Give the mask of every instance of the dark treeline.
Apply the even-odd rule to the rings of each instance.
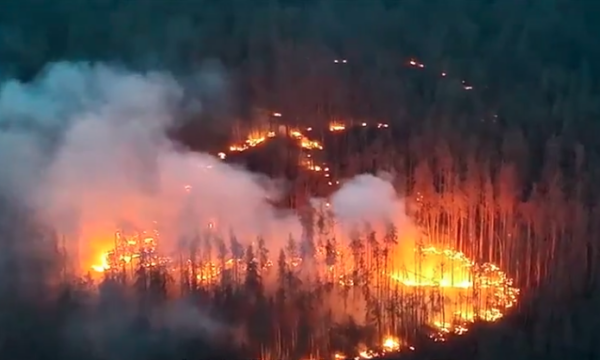
[[[473,359],[520,358],[526,359],[599,358],[599,320],[594,304],[599,300],[598,265],[600,258],[598,215],[600,207],[599,181],[600,129],[600,24],[600,6],[592,1],[471,1],[385,1],[199,0],[195,1],[13,0],[0,3],[0,77],[31,79],[51,61],[112,61],[139,69],[165,69],[184,76],[215,60],[225,68],[232,85],[228,101],[211,101],[206,118],[218,126],[222,118],[248,118],[254,108],[276,109],[296,124],[308,125],[334,119],[378,119],[391,125],[393,135],[357,155],[347,156],[336,171],[345,176],[376,168],[396,170],[398,188],[422,204],[416,217],[431,236],[459,248],[477,260],[498,262],[525,290],[518,318],[476,338]],[[90,355],[91,346],[75,336],[80,332],[71,324],[78,315],[79,295],[72,295],[76,285],[60,291],[43,281],[45,274],[61,271],[22,249],[22,238],[53,242],[24,231],[30,226],[17,226],[22,216],[8,210],[2,219],[3,273],[12,275],[3,280],[0,355],[7,358],[58,359],[95,357],[99,359],[148,358],[148,353],[136,349],[161,349],[156,359],[191,356],[206,348],[189,346],[166,330],[156,336],[135,318],[122,333],[103,328],[99,333],[115,335],[98,348],[124,350]],[[86,308],[84,317],[106,320]],[[58,344],[79,344],[67,353]],[[191,120],[191,129],[203,129],[202,122]],[[422,69],[407,63],[412,58],[425,65]],[[146,338],[120,343],[133,334]],[[193,148],[199,141],[192,136],[185,139]]]
[[[133,0],[55,1],[51,3],[30,0],[2,2],[0,14],[1,32],[0,55],[3,75],[31,78],[50,61],[64,60],[119,61],[140,68],[164,68],[184,75],[196,70],[209,58],[219,60],[237,82],[235,101],[240,109],[262,106],[275,107],[300,119],[331,114],[376,115],[398,123],[411,123],[451,116],[453,127],[468,129],[483,115],[497,113],[504,125],[521,127],[528,137],[537,140],[561,132],[570,140],[580,139],[592,147],[597,128],[593,126],[598,107],[600,49],[596,35],[600,30],[595,20],[600,11],[596,3],[584,1],[368,1],[204,1],[139,1]],[[419,59],[431,70],[429,77],[406,71],[406,61],[412,57]],[[458,90],[464,79],[480,91],[465,93]],[[334,66],[334,58],[348,59],[347,66]],[[446,71],[449,77],[441,82],[438,74]]]

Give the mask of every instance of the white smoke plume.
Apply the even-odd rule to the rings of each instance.
[[[403,204],[398,199],[396,192],[391,183],[382,177],[377,177],[370,175],[359,175],[345,183],[331,198],[331,203],[335,217],[342,222],[350,223],[362,221],[376,224],[377,223],[393,222],[397,220],[395,217],[402,213],[402,208]]]
[[[163,246],[174,248],[179,241],[205,228],[208,223],[215,222],[223,229],[231,229],[251,239],[262,234],[268,241],[277,232],[300,234],[300,223],[296,218],[277,214],[265,201],[274,195],[257,181],[258,176],[225,164],[207,154],[195,154],[179,150],[166,136],[167,131],[176,121],[174,114],[180,113],[179,106],[183,103],[185,90],[173,77],[163,73],[138,74],[105,65],[58,63],[48,67],[47,71],[32,83],[6,82],[0,87],[0,159],[4,165],[0,175],[1,190],[17,199],[34,211],[37,217],[53,227],[67,239],[68,250],[76,251],[83,267],[111,246],[115,229],[125,223],[143,230],[158,226],[165,235],[161,240]]]
[[[399,241],[405,243],[401,246],[412,254],[412,248],[414,244],[416,228],[407,215],[404,201],[394,188],[389,174],[381,174],[377,176],[362,174],[346,181],[341,188],[331,196],[329,206],[336,221],[336,231],[338,238],[342,238],[346,242],[357,234],[375,232],[380,236],[387,233],[392,225],[395,228]]]

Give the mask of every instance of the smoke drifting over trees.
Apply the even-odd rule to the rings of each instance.
[[[310,127],[336,118],[387,122],[392,129],[387,139],[374,141],[363,135],[347,140],[347,153],[334,155],[334,175],[349,178],[361,173],[394,172],[392,182],[368,175],[351,180],[329,199],[338,218],[374,223],[404,210],[395,193],[420,204],[414,218],[427,234],[480,260],[498,262],[527,291],[517,316],[499,327],[475,332],[462,358],[484,359],[525,358],[529,359],[598,358],[598,323],[594,304],[598,301],[598,179],[600,94],[599,9],[593,2],[552,0],[540,1],[314,1],[135,1],[11,0],[0,3],[0,322],[0,357],[36,359],[116,359],[218,358],[209,350],[264,337],[228,320],[249,314],[247,328],[266,322],[259,315],[286,313],[289,326],[279,326],[278,337],[297,339],[308,333],[325,338],[328,332],[305,307],[327,298],[322,293],[309,300],[294,292],[297,280],[283,271],[285,295],[298,296],[300,310],[278,297],[279,310],[265,310],[268,297],[252,279],[238,279],[258,298],[251,309],[231,315],[224,308],[242,303],[242,286],[215,294],[196,284],[182,284],[183,300],[175,302],[161,298],[175,286],[156,274],[144,274],[135,296],[117,279],[108,279],[98,290],[82,279],[75,281],[69,268],[78,259],[87,264],[99,249],[89,248],[89,236],[112,240],[112,234],[97,233],[106,223],[146,227],[157,222],[171,254],[189,246],[198,228],[189,226],[188,215],[209,223],[216,216],[245,237],[263,236],[274,260],[281,248],[287,257],[298,250],[283,238],[268,235],[290,232],[296,240],[304,237],[298,216],[273,210],[269,202],[283,194],[280,182],[223,163],[200,152],[226,142],[233,126],[250,120],[256,107],[281,112],[291,124]],[[394,219],[399,230],[413,231],[409,219]],[[336,323],[325,315],[317,319],[328,325]],[[360,301],[349,305],[364,308],[371,305]]]

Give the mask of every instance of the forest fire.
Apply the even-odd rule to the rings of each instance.
[[[113,249],[100,255],[98,264],[91,267],[94,272],[107,276],[125,271],[133,274],[136,268],[164,270],[172,277],[185,277],[181,281],[193,283],[205,289],[214,289],[231,281],[238,286],[246,286],[253,273],[265,282],[282,275],[288,283],[290,277],[302,278],[307,270],[317,278],[312,280],[302,279],[304,291],[319,291],[327,285],[339,301],[347,302],[369,289],[365,306],[388,307],[395,310],[388,320],[380,325],[386,334],[406,334],[408,328],[423,328],[432,341],[446,341],[450,335],[461,335],[468,331],[470,323],[477,321],[495,322],[516,304],[519,292],[512,280],[496,265],[489,263],[480,264],[470,259],[463,253],[451,249],[435,247],[435,240],[425,237],[423,242],[416,242],[415,238],[408,239],[412,246],[406,247],[407,239],[394,240],[397,235],[384,234],[378,241],[374,232],[362,234],[356,240],[337,232],[329,201],[324,212],[314,208],[316,216],[325,216],[320,232],[308,240],[316,251],[311,259],[302,256],[299,250],[301,245],[290,237],[289,243],[276,259],[278,249],[267,249],[260,238],[249,246],[239,244],[230,229],[222,229],[212,221],[202,226],[204,230],[198,233],[193,250],[176,258],[162,255],[157,249],[160,239],[159,231],[116,231]],[[332,352],[335,359],[371,359],[403,349],[412,349],[410,337],[384,336],[380,342],[356,349],[355,354],[350,356],[351,352]],[[277,135],[273,132],[251,135],[241,144],[230,146],[229,152],[241,152],[256,146]],[[287,131],[288,136],[297,141],[299,146],[308,151],[324,149],[320,143],[309,139],[300,130]],[[330,178],[328,165],[309,162],[304,167]],[[328,131],[339,132],[347,128],[342,124],[332,124]],[[348,308],[346,316],[356,317],[355,311]],[[387,124],[377,123],[376,129],[387,128]],[[192,193],[192,186],[184,185],[185,192]],[[228,155],[223,151],[218,157],[223,161]],[[417,202],[422,201],[421,195],[417,194]],[[337,179],[329,184],[340,184]],[[285,238],[286,234],[276,235]]]
[[[125,234],[121,231],[116,231],[114,237],[114,248],[101,254],[99,263],[91,266],[92,270],[98,273],[102,273],[113,270],[120,271],[123,267],[132,266],[152,267],[165,263],[165,258],[159,256],[156,250],[158,235],[158,231],[147,231],[135,232],[132,234]],[[135,259],[137,261],[134,265]]]
[[[399,266],[400,261],[391,260],[393,268],[386,275],[397,283],[394,297],[400,307],[411,308],[410,302],[419,301],[418,321],[430,327],[429,336],[433,341],[446,341],[448,335],[461,335],[468,331],[468,325],[476,320],[490,322],[497,321],[512,307],[516,304],[519,290],[513,286],[512,281],[496,266],[492,264],[478,265],[459,252],[448,250],[441,250],[431,246],[415,249],[414,264]],[[102,255],[102,264],[92,267],[97,272],[120,272],[130,268],[141,267],[151,268],[173,263],[173,259],[162,257],[154,252],[156,242],[154,238],[148,237],[143,239],[136,234],[129,238],[117,233],[115,237],[115,249]],[[246,260],[230,258],[220,262],[202,258],[194,260],[186,260],[185,267],[189,269],[199,283],[211,287],[218,286],[226,273],[237,272],[241,278],[247,277],[249,269]],[[386,336],[379,345],[372,348],[359,350],[357,356],[349,356],[339,352],[335,354],[335,359],[369,359],[398,351],[402,348],[413,349],[410,344],[392,336]],[[352,269],[345,273],[338,273],[340,289],[358,285],[344,280],[352,277]],[[273,266],[273,260],[262,260],[260,273],[267,277]],[[304,263],[303,259],[291,259],[287,261],[291,269],[301,269]],[[351,269],[356,265],[351,263],[335,265],[342,269]],[[340,257],[349,250],[342,248],[339,252]],[[208,228],[214,229],[212,222]]]
[[[368,36],[352,40],[354,20],[335,25],[336,38],[303,35],[295,29],[314,9],[327,11],[316,18],[329,20],[331,11],[364,18],[361,6],[281,8],[276,4],[266,14],[246,8],[259,18],[282,19],[293,26],[276,26],[265,34],[258,21],[241,21],[252,26],[187,57],[195,63],[187,66],[171,56],[166,67],[141,64],[131,50],[115,68],[109,51],[100,51],[108,61],[46,63],[38,56],[23,69],[11,67],[3,79],[1,129],[7,168],[0,178],[5,280],[2,354],[7,358],[35,359],[59,353],[70,358],[120,358],[311,360],[393,358],[397,359],[566,358],[597,353],[594,316],[598,282],[600,197],[597,187],[597,142],[587,129],[589,103],[597,89],[584,81],[595,73],[562,66],[562,58],[538,77],[535,69],[548,69],[534,52],[518,53],[509,64],[528,56],[528,77],[478,61],[484,59],[475,47],[446,49],[433,55],[412,38],[404,49],[379,49]],[[511,5],[491,12],[485,19],[495,30],[508,13],[520,10]],[[394,6],[391,22],[428,10]],[[402,38],[382,43],[405,44],[419,31],[401,31]],[[211,8],[207,18],[231,14],[231,9]],[[474,67],[473,79],[463,77],[465,64]],[[402,58],[406,51],[424,54],[424,58]],[[550,105],[552,120],[539,132]],[[203,65],[203,54],[211,53],[216,61]],[[565,77],[578,91],[563,91]],[[499,70],[486,77],[474,68]],[[195,37],[175,37],[187,44]],[[181,71],[168,73],[169,63]],[[378,5],[372,14],[382,15]]]
[[[421,306],[425,308],[419,315],[420,321],[434,329],[428,334],[434,341],[445,341],[448,334],[460,335],[468,331],[468,324],[477,321],[493,322],[498,320],[512,307],[516,304],[519,290],[513,286],[512,280],[496,266],[490,263],[479,265],[469,259],[462,253],[447,249],[443,250],[431,246],[414,249],[414,260],[410,264],[392,259],[392,269],[384,275],[401,285],[396,291],[400,298],[400,306],[404,306],[404,302],[415,298],[426,299]],[[141,267],[150,268],[171,263],[172,259],[160,256],[156,252],[156,238],[147,236],[143,238],[144,231],[127,237],[118,232],[115,235],[115,249],[101,255],[102,263],[91,267],[94,271],[102,273],[109,271],[121,271],[128,267]],[[244,278],[249,266],[241,259],[229,258],[218,262],[207,260],[188,260],[186,267],[192,266],[191,271],[200,283],[210,286],[217,285],[225,272],[239,271]],[[351,262],[347,264],[341,263],[335,267],[341,269],[350,269],[345,272],[337,271],[340,287],[359,286],[350,280],[357,264]],[[382,343],[382,348],[388,352],[396,351],[400,346],[398,340],[389,336]],[[261,272],[268,274],[274,262],[266,258],[261,265]],[[300,258],[289,259],[289,265],[292,269],[301,268],[304,261]],[[365,359],[382,354],[371,350],[362,352],[360,357]],[[340,259],[352,250],[342,246],[338,252]],[[325,253],[327,249],[317,249],[317,253]],[[207,228],[213,230],[215,225],[211,222]],[[328,272],[332,271],[334,267],[330,266]]]
[[[275,137],[276,136],[275,132],[270,131],[263,134],[259,133],[251,133],[243,143],[239,144],[234,144],[229,147],[230,152],[241,152],[265,142],[266,139]]]

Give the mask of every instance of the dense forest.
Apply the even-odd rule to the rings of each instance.
[[[598,358],[599,319],[593,306],[599,299],[600,224],[599,166],[600,101],[600,26],[594,20],[600,16],[600,7],[591,1],[505,1],[276,0],[254,1],[72,0],[13,0],[0,3],[0,78],[32,81],[54,61],[105,62],[141,71],[159,68],[191,83],[189,97],[202,99],[203,113],[187,117],[173,136],[192,149],[203,150],[228,141],[236,124],[251,123],[256,108],[281,112],[288,123],[298,127],[320,126],[338,118],[346,123],[383,122],[391,127],[377,136],[364,131],[332,141],[325,129],[316,138],[340,150],[326,154],[333,178],[344,179],[363,172],[392,171],[395,188],[408,202],[419,203],[412,217],[428,237],[481,263],[495,263],[514,279],[522,295],[513,313],[492,326],[473,331],[435,351],[435,357],[479,359],[521,359]],[[356,351],[358,343],[373,344],[389,332],[419,342],[419,333],[413,323],[421,315],[413,306],[399,307],[398,290],[374,275],[387,261],[378,246],[394,240],[390,234],[361,233],[355,243],[356,283],[371,285],[349,291],[316,280],[299,285],[291,263],[300,247],[293,238],[282,252],[268,257],[276,289],[266,289],[260,272],[267,264],[266,248],[236,244],[235,238],[206,240],[198,238],[189,258],[200,252],[214,262],[224,262],[226,253],[237,259],[244,269],[222,275],[218,285],[197,283],[196,265],[174,277],[158,270],[132,269],[126,278],[108,276],[98,289],[89,280],[62,282],[65,262],[59,238],[45,239],[8,194],[2,194],[0,302],[0,354],[9,358],[50,359],[90,358],[115,359],[217,358],[208,348],[229,348],[244,354],[291,358],[333,350]],[[341,323],[320,307],[329,293],[342,291],[341,297],[361,298],[367,311],[360,324]],[[186,335],[150,324],[152,309],[167,304],[178,317],[198,319]],[[206,340],[220,326],[205,319],[204,313],[188,312],[199,303],[223,323],[236,324],[240,335]],[[193,85],[198,78],[212,83],[211,90]],[[313,192],[316,185],[304,180],[305,192]],[[29,252],[32,243],[49,251]],[[418,348],[409,356],[428,356]],[[236,354],[226,353],[223,359],[235,359]]]

